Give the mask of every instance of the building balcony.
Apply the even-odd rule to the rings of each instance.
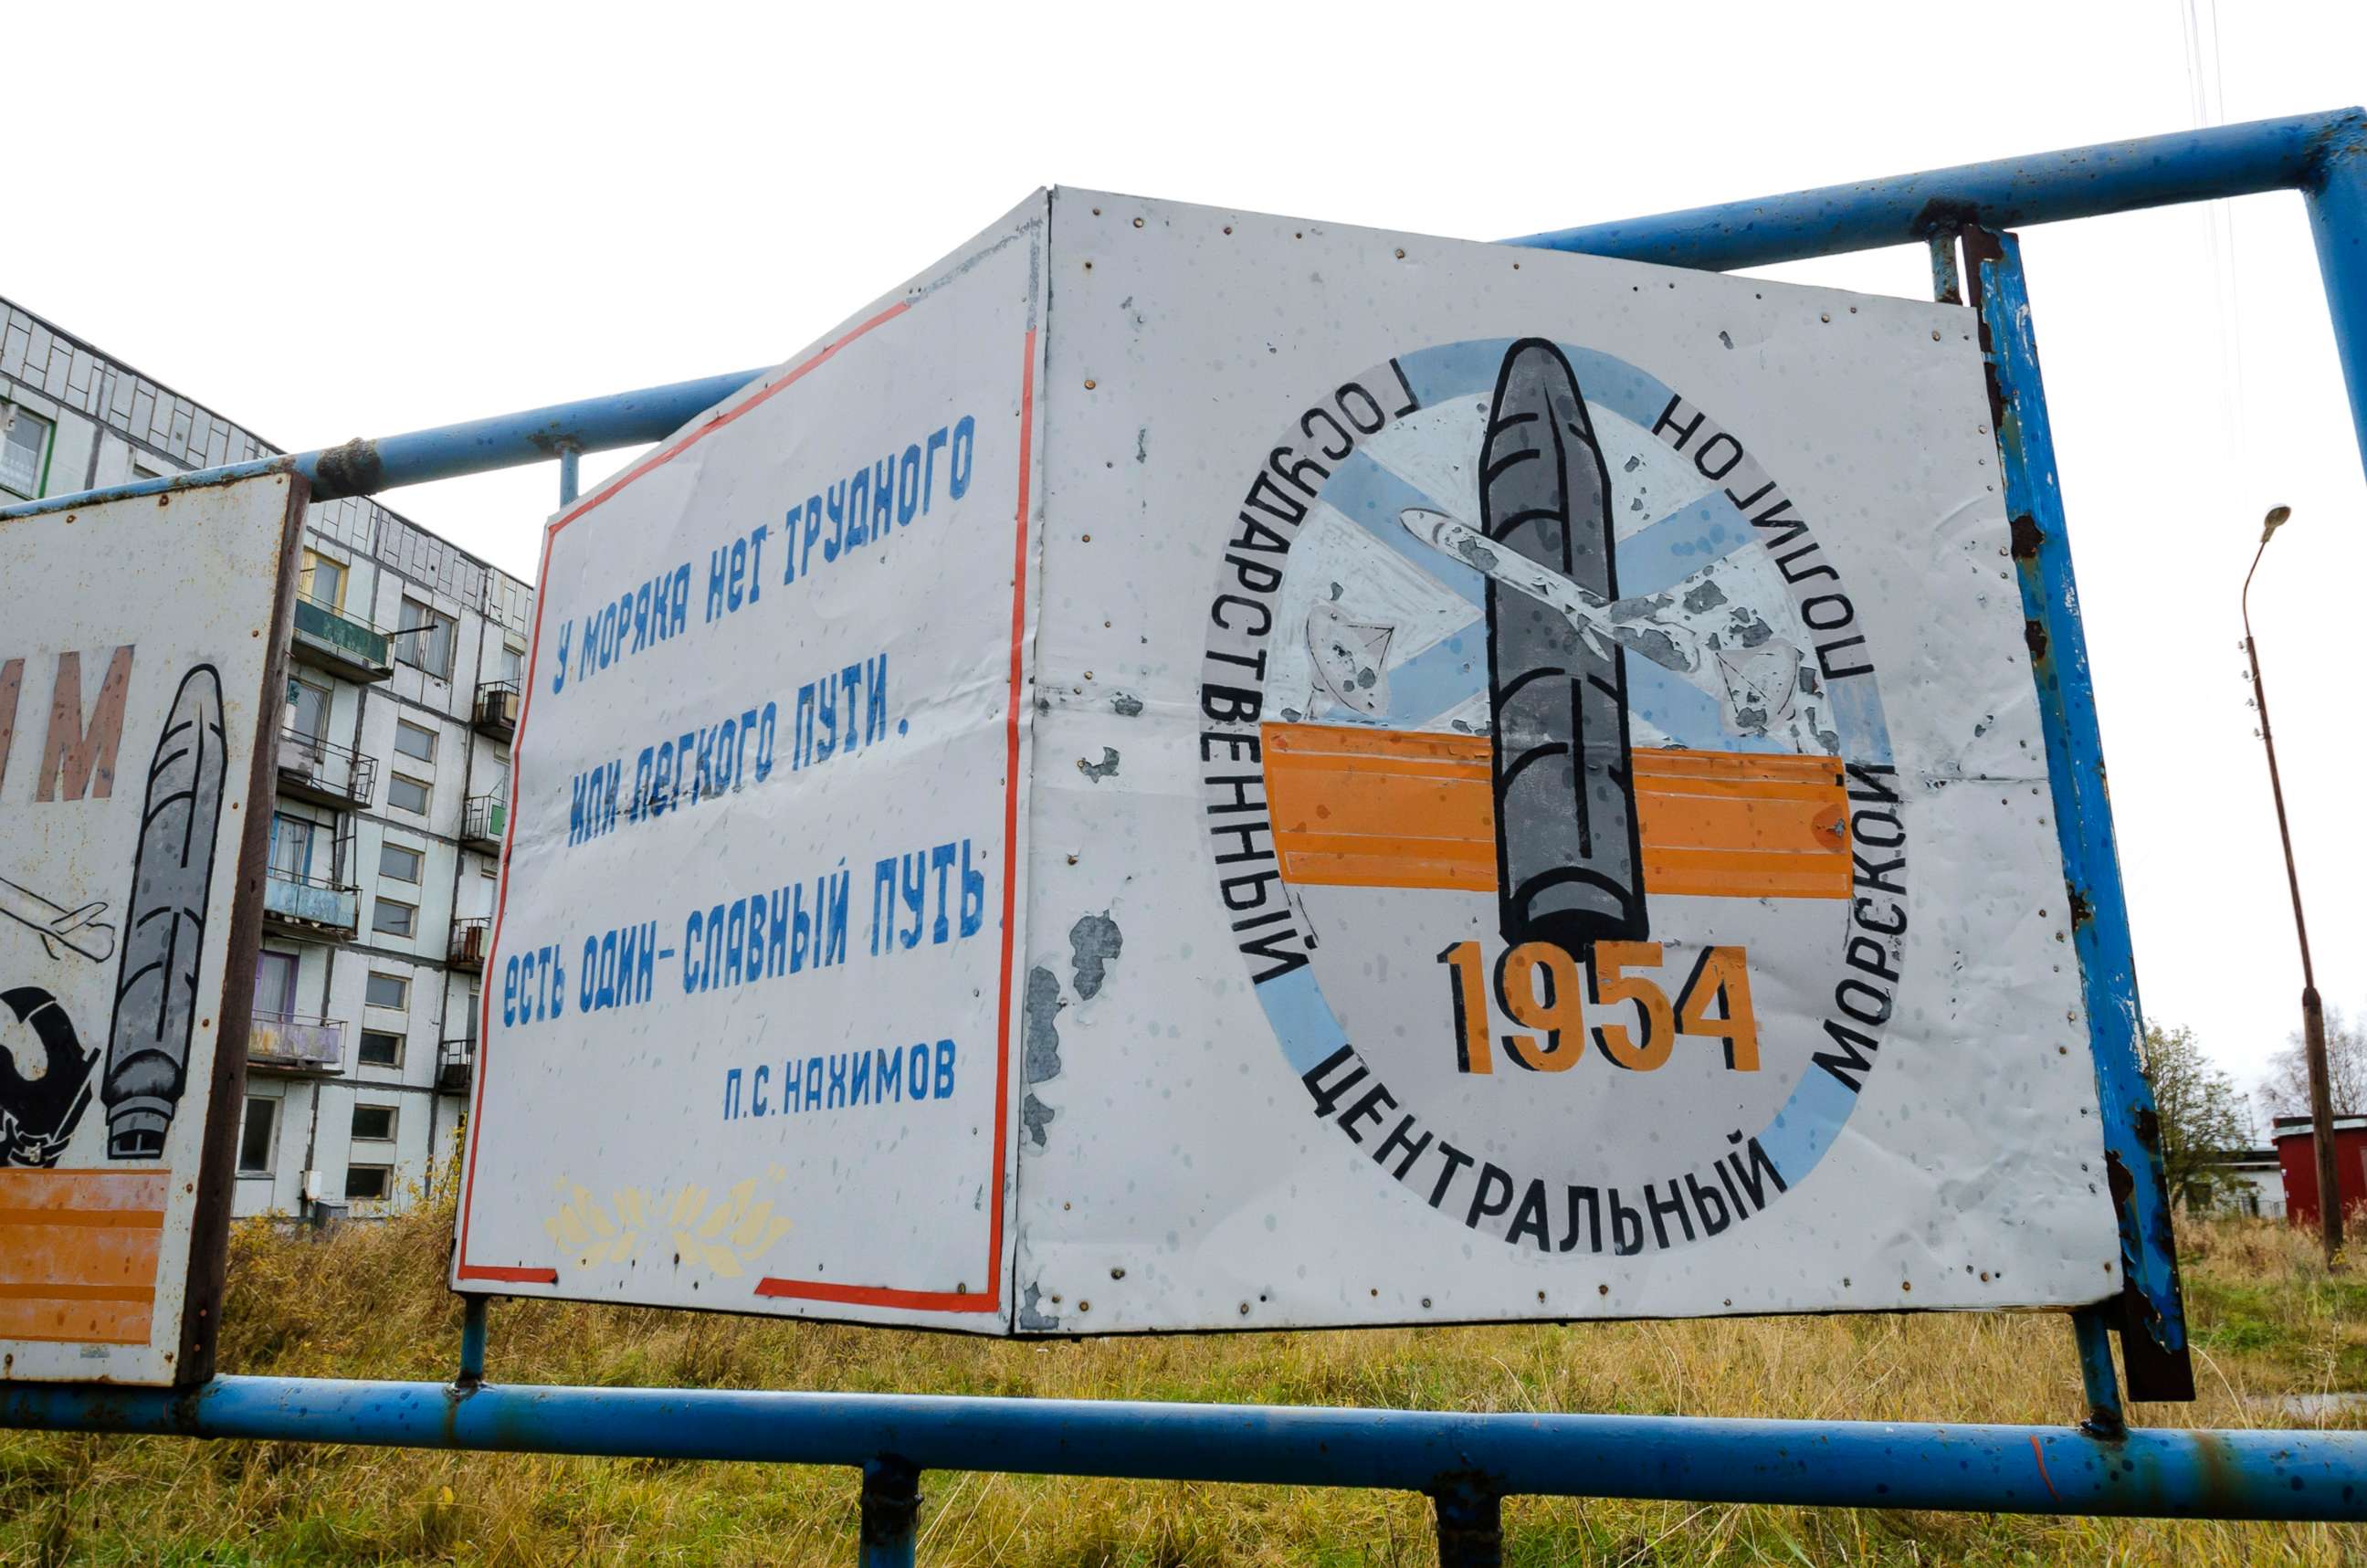
[[[280,794],[343,809],[366,810],[371,805],[375,791],[377,759],[291,729],[280,734],[277,761]]]
[[[296,597],[291,657],[342,676],[360,682],[376,682],[391,678],[389,634],[364,619],[300,594]]]
[[[461,1093],[468,1089],[472,1078],[477,1041],[473,1036],[443,1040],[440,1044],[436,1086],[442,1092]]]
[[[358,929],[358,889],[336,878],[297,875],[274,867],[267,869],[265,892],[265,915],[266,922],[313,939],[350,940]]]
[[[345,1021],[258,1011],[251,1016],[247,1051],[250,1064],[294,1071],[335,1072],[343,1070]]]
[[[472,723],[477,732],[504,744],[510,743],[515,735],[520,706],[520,691],[518,682],[504,680],[480,683],[476,692],[473,708]]]
[[[447,967],[481,973],[490,943],[490,918],[481,916],[458,919],[452,924],[447,950]]]
[[[506,827],[506,801],[502,796],[488,794],[470,798],[465,802],[460,837],[466,846],[485,853],[499,853]]]

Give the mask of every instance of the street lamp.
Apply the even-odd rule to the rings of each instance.
[[[2265,515],[2259,548],[2245,580],[2242,600],[2245,640],[2278,820],[2305,979],[2302,1001],[2305,1047],[2310,1082],[2314,1141],[2323,1244],[2327,1267],[2335,1267],[2342,1244],[2342,1215],[2335,1153],[2335,1137],[2322,1005],[2315,982],[2305,916],[2259,657],[2248,618],[2248,589],[2268,542],[2291,516],[2290,506],[2276,506]]]

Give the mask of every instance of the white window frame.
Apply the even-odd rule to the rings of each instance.
[[[393,641],[397,658],[438,680],[450,680],[456,651],[459,622],[429,602],[405,594],[400,602],[398,630]],[[441,647],[441,666],[427,661],[428,649]],[[418,610],[422,619],[413,622],[411,612]],[[436,629],[432,634],[422,634],[429,628]]]
[[[398,717],[395,727],[394,750],[399,755],[432,767],[435,762],[440,737],[436,729]],[[426,750],[424,754],[407,749],[402,744],[406,730],[426,737]]]
[[[21,490],[0,482],[0,492],[28,500],[40,499],[48,469],[54,454],[58,420],[15,403],[0,403],[0,425],[22,428],[21,421],[36,421],[45,431],[34,459],[28,488]],[[11,432],[0,432],[0,445],[15,444],[7,439]]]
[[[359,1030],[357,1040],[356,1060],[357,1065],[399,1069],[402,1065],[405,1051],[406,1034],[399,1030],[365,1027]],[[379,1036],[394,1040],[394,1050],[391,1060],[379,1062],[363,1056],[362,1051],[365,1040],[370,1036]]]
[[[395,1194],[395,1168],[391,1162],[381,1164],[375,1162],[357,1164],[348,1163],[345,1196],[345,1201],[372,1203],[391,1201]],[[381,1190],[376,1195],[356,1194],[352,1189],[354,1174],[363,1171],[374,1171],[382,1173],[384,1179]]]
[[[416,940],[419,933],[419,904],[413,902],[377,895],[372,900],[371,926],[372,934],[388,936],[403,940]],[[380,910],[390,907],[407,911],[408,920],[405,928],[398,930],[381,924],[379,920]]]
[[[248,1095],[245,1099],[241,1117],[236,1175],[241,1177],[267,1177],[275,1172],[277,1165],[277,1149],[285,1102],[281,1096]],[[247,1142],[254,1108],[258,1106],[270,1107],[269,1128],[265,1142],[262,1165],[251,1167],[245,1162]]]
[[[407,1013],[411,982],[410,977],[370,969],[367,973],[365,988],[365,1006],[383,1010]],[[370,999],[369,982],[379,980],[389,981],[400,989],[400,1000],[393,1003],[382,1003]]]
[[[421,885],[424,880],[425,854],[424,847],[403,844],[391,839],[382,839],[379,871],[381,878],[415,886]],[[413,875],[388,869],[387,858],[389,852],[412,857]]]
[[[397,1141],[399,1126],[399,1108],[392,1105],[357,1102],[352,1107],[353,1121],[357,1123],[363,1113],[368,1111],[383,1111],[387,1117],[386,1131],[383,1136],[368,1136],[359,1131],[357,1126],[350,1126],[350,1141],[355,1143],[383,1144],[391,1145]]]
[[[399,772],[391,772],[387,803],[391,807],[423,818],[432,814],[433,798],[433,782]],[[397,782],[416,786],[425,798],[424,804],[416,808],[398,802],[394,797],[394,786]]]

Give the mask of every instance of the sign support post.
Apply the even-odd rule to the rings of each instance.
[[[2194,1391],[2156,1108],[2138,1055],[2143,1028],[2127,911],[2112,828],[2096,707],[2018,238],[1969,226],[1962,232],[1989,372],[1995,426],[2033,676],[2037,684],[2055,820],[2066,869],[2067,903],[2056,939],[2069,942],[2078,960],[2105,1144],[2105,1172],[2122,1234],[2122,1340],[2131,1394],[2143,1400],[2191,1401]],[[2081,1345],[2092,1405],[2117,1407],[2117,1399],[2097,1399],[2099,1360],[2083,1328]]]

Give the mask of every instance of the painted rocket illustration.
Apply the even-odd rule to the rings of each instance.
[[[1641,939],[1648,935],[1639,837],[1631,773],[1624,648],[1616,642],[1584,634],[1561,608],[1489,574],[1487,598],[1501,930],[1507,944],[1546,940],[1576,953],[1601,940]],[[1481,528],[1486,544],[1533,563],[1603,605],[1618,599],[1608,474],[1573,370],[1558,347],[1534,337],[1512,344],[1498,374],[1481,457]]]
[[[219,676],[210,665],[197,665],[185,676],[175,697],[149,772],[101,1095],[107,1109],[108,1158],[117,1160],[158,1159],[186,1082],[206,933],[207,903],[228,764]]]

